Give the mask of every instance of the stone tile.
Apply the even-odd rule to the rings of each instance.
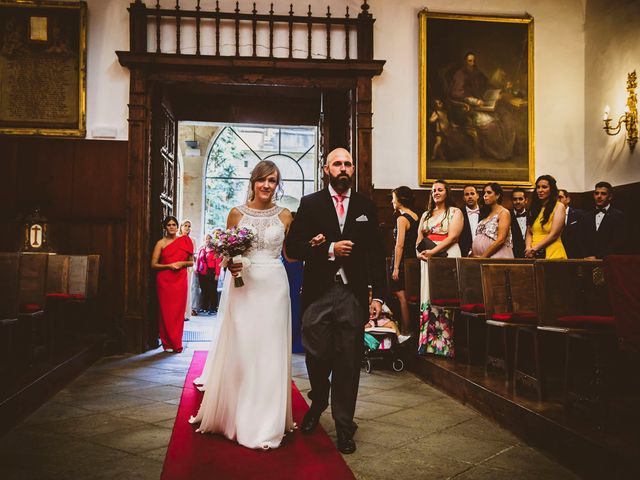
[[[483,440],[488,438],[513,445],[523,443],[515,435],[490,420],[480,416],[478,416],[461,423],[449,429],[448,433],[462,435],[479,440]]]
[[[34,426],[35,430],[44,430],[62,435],[68,435],[76,437],[85,437],[123,430],[142,425],[143,422],[125,418],[121,418],[105,413],[99,413],[77,418],[73,418]]]
[[[450,478],[470,468],[469,464],[429,454],[407,457],[397,449],[375,456],[368,456],[348,464],[358,479],[377,480],[406,480],[427,479],[432,480]]]
[[[405,443],[413,441],[424,434],[418,429],[384,423],[371,420],[357,422],[359,427],[354,436],[357,441],[361,440],[367,442],[373,443],[388,448],[393,448],[401,445]]]
[[[147,458],[163,464],[165,459],[168,446],[166,447],[162,447],[155,449],[139,453],[139,456]]]
[[[541,477],[529,474],[528,472],[520,470],[518,471],[488,468],[480,465],[475,465],[455,477],[456,480],[536,480],[540,480]]]
[[[385,405],[363,400],[359,400],[356,405],[355,417],[359,419],[374,419],[381,416],[401,410],[403,407]],[[375,396],[370,396],[369,398],[376,400]]]
[[[310,389],[311,387],[310,383],[307,377],[294,376],[293,379],[299,391],[305,391]]]
[[[90,478],[89,473],[94,471],[95,467],[98,463],[117,463],[125,457],[126,453],[84,441],[69,439],[62,436],[57,436],[57,441],[44,445],[38,441],[38,437],[34,437],[30,446],[26,447],[22,445],[18,447],[3,448],[0,458],[3,479],[20,479],[24,478],[37,479],[67,479]]]
[[[398,425],[418,429],[425,434],[439,430],[452,427],[479,415],[472,410],[451,400],[443,403],[439,401],[423,403],[415,407],[409,408],[377,418],[376,421],[393,425]]]
[[[133,396],[141,397],[158,402],[176,399],[180,399],[182,392],[182,388],[177,387],[170,385],[162,385],[138,390],[131,392],[130,395]]]
[[[153,424],[163,428],[173,429],[176,419],[174,418],[170,418],[172,419],[163,420],[163,421],[156,422]]]
[[[174,419],[176,417],[178,406],[174,404],[170,404],[166,402],[155,402],[153,403],[112,411],[111,414],[117,417],[124,417],[131,419],[148,423],[158,423],[164,420]]]
[[[116,432],[98,435],[90,438],[91,442],[124,451],[130,453],[138,453],[163,447],[168,445],[171,433],[170,429],[161,427],[154,425],[149,424]]]
[[[497,467],[509,470],[520,471],[525,471],[532,475],[537,475],[538,478],[544,478],[545,480],[566,479],[578,479],[578,477],[543,454],[530,447],[518,445],[484,462],[483,466],[488,467]]]
[[[429,400],[420,394],[407,393],[397,388],[383,391],[368,396],[366,400],[386,405],[400,407],[413,407],[424,403]]]
[[[366,457],[379,455],[387,450],[381,449],[380,445],[373,443],[362,441],[358,439],[356,443],[356,451],[352,454],[347,455],[343,455],[344,460],[346,461],[348,465],[354,464]],[[336,441],[335,435],[332,440]]]
[[[94,411],[105,411],[105,412],[122,409],[129,407],[142,405],[153,402],[153,400],[137,396],[133,396],[125,394],[112,394],[110,395],[92,395],[82,399],[70,399],[65,401],[70,405]]]
[[[28,417],[21,425],[32,425],[51,422],[69,418],[76,418],[92,414],[91,410],[79,406],[75,406],[64,404],[54,401],[49,401]]]
[[[442,457],[469,463],[477,464],[482,462],[509,449],[514,445],[494,440],[491,437],[481,440],[463,435],[452,434],[445,430],[431,433],[423,438],[415,440],[405,447],[410,457],[412,450],[416,456],[422,452],[426,452]]]
[[[362,386],[369,386],[381,389],[389,389],[397,387],[402,384],[407,380],[403,377],[390,377],[384,376],[379,373],[374,371],[371,374],[361,373],[359,385]]]
[[[115,479],[138,480],[158,480],[161,475],[163,462],[153,458],[148,458],[137,455],[128,455],[117,462],[109,462],[96,465],[95,472],[86,478],[93,480],[111,480]]]

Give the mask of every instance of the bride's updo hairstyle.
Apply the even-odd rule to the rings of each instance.
[[[247,197],[248,201],[252,201],[254,199],[255,195],[254,189],[256,181],[263,179],[275,172],[277,176],[277,186],[272,199],[277,200],[281,198],[284,192],[282,184],[282,177],[279,169],[275,163],[269,160],[263,160],[256,164],[250,175]]]

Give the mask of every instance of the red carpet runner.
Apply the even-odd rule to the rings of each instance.
[[[201,434],[195,432],[195,428],[188,423],[188,418],[196,413],[204,394],[195,388],[192,382],[201,373],[207,354],[203,351],[196,351],[194,355],[185,383],[177,415],[165,460],[161,478],[165,480],[210,479],[244,479],[277,480],[298,479],[311,480],[315,479],[354,480],[354,476],[328,436],[320,426],[312,435],[303,435],[298,431],[287,435],[280,448],[268,451],[253,450],[238,445],[219,435]],[[309,407],[294,384],[292,401],[294,419],[299,425]]]

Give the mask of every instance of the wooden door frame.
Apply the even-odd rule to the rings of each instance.
[[[272,63],[259,60],[238,65],[219,63],[214,59],[185,66],[183,58],[161,58],[143,53],[117,52],[121,64],[130,69],[129,127],[127,172],[128,173],[124,279],[124,304],[123,321],[126,337],[125,351],[142,352],[157,346],[148,336],[150,317],[149,299],[152,286],[148,247],[152,233],[150,224],[152,203],[152,161],[151,140],[154,92],[168,84],[175,88],[181,84],[265,86],[275,85],[321,89],[350,89],[353,103],[348,127],[354,140],[352,147],[356,169],[356,189],[367,196],[372,196],[371,173],[371,133],[372,129],[371,86],[373,76],[380,74],[385,62],[380,60],[343,62],[331,61],[303,63],[292,61],[276,66]]]

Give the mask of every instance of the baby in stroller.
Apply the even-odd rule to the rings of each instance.
[[[369,321],[365,326],[365,347],[363,360],[363,364],[367,373],[371,373],[373,360],[391,360],[393,370],[400,373],[404,368],[404,362],[401,356],[401,346],[398,340],[399,332],[398,326],[393,318],[393,314],[387,305],[384,304],[379,318]]]

